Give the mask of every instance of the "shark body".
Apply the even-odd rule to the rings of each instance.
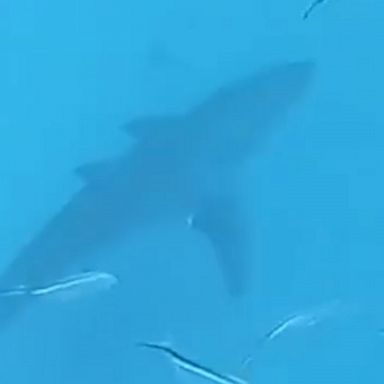
[[[250,242],[245,213],[241,209],[236,196],[235,180],[239,170],[269,127],[280,119],[294,102],[299,99],[312,77],[314,64],[310,62],[295,62],[273,66],[221,88],[185,114],[173,116],[156,116],[139,118],[126,125],[124,129],[137,140],[133,149],[117,158],[79,167],[77,171],[84,181],[84,185],[19,253],[0,278],[0,289],[8,289],[19,286],[36,287],[64,277],[103,247],[139,228],[143,228],[165,219],[175,219],[186,222],[188,216],[191,227],[204,233],[211,241],[231,294],[241,294],[246,288],[246,273],[249,268],[249,246]],[[28,299],[20,298],[0,304],[0,321],[11,318],[27,304]]]

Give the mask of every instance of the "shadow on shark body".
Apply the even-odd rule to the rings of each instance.
[[[117,158],[82,166],[77,169],[77,174],[84,180],[84,185],[19,253],[5,271],[0,280],[0,287],[5,290],[22,285],[32,287],[46,285],[81,267],[101,249],[132,232],[169,219],[179,220],[205,235],[211,242],[224,278],[225,283],[231,295],[240,296],[247,290],[252,255],[250,249],[252,241],[246,211],[242,208],[236,193],[236,178],[242,166],[272,126],[284,117],[293,103],[300,99],[311,80],[314,70],[314,62],[308,61],[281,64],[267,68],[255,74],[218,89],[202,102],[183,115],[169,116],[153,116],[136,119],[123,128],[137,140],[133,149]],[[28,297],[21,296],[12,298],[0,298],[0,323],[5,323],[21,312],[32,300]]]

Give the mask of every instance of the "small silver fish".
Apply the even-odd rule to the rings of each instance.
[[[32,289],[29,293],[32,296],[53,296],[53,297],[66,300],[98,292],[107,290],[118,283],[118,278],[114,275],[106,272],[94,271],[89,271],[67,277],[67,278],[57,281],[47,286]]]
[[[312,314],[306,313],[301,314],[293,315],[286,318],[280,322],[266,333],[260,341],[264,344],[276,338],[286,331],[290,329],[301,328],[308,327],[316,325],[319,320]],[[246,356],[241,364],[243,369],[247,368],[254,360],[253,354],[249,354],[251,355]]]
[[[282,334],[284,332],[290,329],[293,329],[311,327],[317,325],[318,323],[335,314],[336,309],[340,309],[340,304],[341,304],[339,300],[335,300],[330,302],[289,316],[279,323],[273,328],[265,335],[265,339],[271,340]]]
[[[336,310],[340,311],[342,309],[340,300],[333,300],[333,301],[302,311],[290,315],[278,323],[263,336],[260,341],[261,346],[262,346],[280,336],[287,331],[295,329],[306,328],[315,326],[326,319],[336,314]],[[244,358],[241,365],[243,370],[250,367],[254,360],[254,354],[252,353]]]
[[[315,325],[317,323],[317,319],[313,315],[307,314],[301,314],[295,315],[289,317],[283,321],[278,324],[268,332],[265,336],[266,340],[271,340],[275,338],[281,334],[285,331],[289,329],[295,328],[308,327]]]
[[[246,384],[248,383],[244,380],[234,376],[221,374],[211,369],[201,365],[189,359],[184,357],[166,345],[153,343],[138,343],[138,346],[152,349],[161,351],[162,352],[169,356],[172,361],[178,368],[182,369],[187,372],[206,379],[219,384]]]
[[[55,281],[48,285],[37,287],[30,287],[22,285],[6,291],[0,292],[0,297],[21,297],[25,296],[40,297],[51,296],[56,299],[68,300],[94,293],[107,290],[118,283],[118,278],[114,275],[106,272],[94,271],[89,271],[78,274],[69,276],[63,279]]]

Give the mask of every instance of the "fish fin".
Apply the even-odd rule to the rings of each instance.
[[[10,289],[2,290],[0,292],[0,298],[13,298],[22,296],[26,296],[30,294],[30,290],[27,286],[23,285],[19,285],[15,287]]]
[[[75,171],[77,175],[78,175],[84,180],[88,182],[94,182],[104,177],[110,173],[112,168],[111,162],[107,161],[101,161],[97,162],[87,163],[77,167]]]
[[[176,117],[162,116],[152,116],[150,117],[140,117],[133,120],[129,124],[124,125],[122,129],[136,139],[142,139],[155,136],[160,132],[164,132],[164,130],[177,129],[180,124],[180,118]]]
[[[29,305],[33,300],[33,298],[30,294],[30,291],[26,289],[27,290],[21,290],[17,293],[14,289],[13,294],[11,290],[10,291],[2,290],[0,296],[0,328],[6,326],[11,325],[12,321],[16,319],[19,314],[26,310]]]
[[[233,196],[216,196],[204,200],[199,211],[188,220],[190,226],[205,235],[210,241],[217,255],[220,266],[221,266],[225,281],[231,294],[237,296],[241,295],[245,292],[248,281],[248,274],[250,270],[251,254],[250,245],[249,226],[246,222],[246,217],[238,203]]]

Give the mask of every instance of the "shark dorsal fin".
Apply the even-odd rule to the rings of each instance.
[[[144,117],[140,117],[133,120],[129,123],[123,126],[123,130],[129,134],[136,139],[142,140],[141,139],[155,136],[165,131],[168,131],[179,128],[180,124],[180,117],[176,116],[163,116],[159,115],[159,116]]]
[[[111,163],[108,161],[97,161],[99,162],[86,163],[82,165],[77,167],[75,171],[77,175],[87,182],[93,182],[99,180],[104,177],[111,172]]]

